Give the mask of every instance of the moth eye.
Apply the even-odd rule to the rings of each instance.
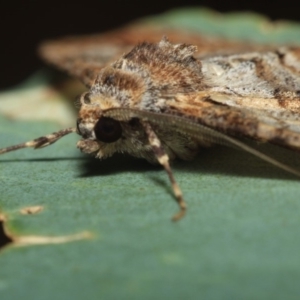
[[[86,104],[90,104],[91,102],[91,98],[89,93],[86,93],[83,98],[84,103]]]
[[[122,129],[120,123],[112,118],[103,117],[98,120],[98,121],[95,126],[94,129],[95,134],[98,140],[107,143],[111,143],[116,141],[121,137],[122,133]]]

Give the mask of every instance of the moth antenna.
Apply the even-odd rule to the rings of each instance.
[[[106,116],[111,117],[122,120],[128,120],[132,118],[138,118],[146,120],[153,124],[157,124],[163,126],[167,124],[173,128],[171,129],[184,134],[188,134],[197,139],[200,136],[207,140],[218,144],[230,146],[234,146],[247,152],[287,172],[295,175],[300,177],[300,172],[289,166],[285,164],[280,162],[273,158],[261,152],[234,138],[198,123],[196,119],[195,120],[191,120],[174,115],[169,115],[161,113],[156,113],[138,110],[134,110],[126,108],[114,108],[106,111],[104,114]]]
[[[289,166],[283,163],[282,163],[275,159],[251,147],[246,144],[239,141],[231,137],[225,135],[223,136],[227,137],[227,141],[231,142],[232,144],[241,149],[275,166],[283,170],[296,176],[300,177],[300,172]]]
[[[159,139],[151,127],[151,126],[148,122],[142,121],[140,122],[143,126],[148,137],[149,143],[150,144],[155,155],[159,163],[163,166],[169,177],[173,190],[175,197],[180,209],[178,213],[173,216],[172,219],[173,221],[177,221],[179,220],[185,215],[187,206],[185,201],[184,200],[182,192],[173,175],[169,162],[169,158],[167,154],[164,150]]]
[[[0,149],[0,154],[2,154],[13,151],[18,150],[23,148],[27,148],[31,147],[35,149],[43,148],[52,144],[69,133],[76,132],[76,128],[68,128],[50,134],[48,135],[43,136],[27,142],[19,144],[4,148]]]

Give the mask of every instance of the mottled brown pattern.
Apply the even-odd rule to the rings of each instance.
[[[93,132],[94,126],[103,113],[112,108],[128,107],[132,109],[179,116],[197,124],[201,124],[220,132],[237,137],[243,136],[262,141],[269,141],[299,151],[300,121],[299,113],[300,105],[298,92],[300,88],[300,81],[296,74],[297,63],[293,64],[294,72],[284,65],[289,65],[295,61],[296,48],[289,53],[288,48],[271,51],[247,52],[238,54],[210,56],[199,60],[195,58],[196,47],[186,44],[172,44],[166,38],[155,44],[145,42],[138,45],[111,65],[102,69],[90,89],[89,94],[92,99],[91,103],[82,103],[79,115],[82,135],[91,139],[95,138]],[[162,123],[153,127],[162,141],[169,157],[187,159],[194,156],[197,146],[208,145],[199,132],[199,138],[189,137],[189,131],[184,135],[180,132],[174,131],[171,125]],[[134,156],[143,157],[152,162],[155,160],[146,143],[136,143],[145,140],[142,128],[133,128],[125,126],[122,122],[123,133],[121,141],[108,146],[99,140],[99,149],[98,157],[106,157],[111,155],[115,152],[128,152]],[[129,122],[124,119],[119,121]]]
[[[151,43],[155,43],[160,40],[163,36],[167,36],[173,43],[185,43],[195,45],[198,47],[197,57],[209,55],[241,52],[251,49],[265,49],[267,46],[252,45],[254,44],[204,36],[185,30],[178,30],[156,27],[130,25],[121,29],[97,35],[93,35],[81,37],[70,37],[59,40],[49,41],[42,44],[39,49],[39,53],[45,60],[61,69],[78,78],[82,81],[89,87],[93,84],[98,73],[103,67],[112,62],[131,49],[137,44],[146,41]]]
[[[296,150],[300,150],[300,60],[300,49],[295,47],[283,47],[276,49],[266,46],[252,45],[197,35],[191,32],[178,31],[155,28],[130,26],[123,29],[101,35],[68,38],[43,44],[40,49],[41,55],[50,62],[80,78],[89,87],[89,91],[81,96],[80,109],[77,124],[77,132],[84,138],[79,143],[79,148],[86,153],[95,153],[96,157],[105,158],[116,152],[123,152],[155,162],[157,158],[148,143],[143,127],[139,125],[138,117],[144,112],[160,114],[160,120],[157,124],[145,116],[161,141],[169,158],[192,159],[201,146],[207,146],[220,140],[204,136],[200,131],[197,137],[194,130],[200,124],[219,132],[235,137],[241,136],[274,143]],[[127,117],[119,117],[121,134],[119,139],[109,144],[96,138],[95,127],[101,118],[111,109],[120,109],[120,113],[124,108],[141,112],[135,116],[136,123]],[[64,135],[59,133],[20,146],[12,147],[10,151],[24,147],[46,145]],[[186,132],[173,125],[166,116],[176,116],[186,121]],[[165,37],[158,43],[152,43],[167,35],[172,43]],[[138,40],[142,43],[129,50]],[[111,130],[104,126],[104,130]]]

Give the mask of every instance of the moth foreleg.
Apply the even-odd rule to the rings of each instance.
[[[37,149],[51,145],[59,139],[68,134],[74,132],[76,132],[76,128],[67,128],[51,134],[43,136],[27,142],[19,144],[4,148],[0,149],[0,154],[3,154],[12,151],[18,150],[24,148],[33,147],[31,148]]]
[[[187,207],[186,202],[185,202],[183,197],[182,192],[173,175],[169,162],[169,158],[167,154],[164,150],[159,139],[149,123],[145,121],[141,121],[142,124],[148,137],[149,143],[150,144],[155,155],[159,163],[163,166],[169,177],[175,197],[180,209],[178,213],[173,216],[172,219],[173,221],[177,221],[183,217],[185,215]]]

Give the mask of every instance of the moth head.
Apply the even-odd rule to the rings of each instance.
[[[122,127],[119,121],[112,118],[101,116],[99,113],[97,117],[93,117],[93,111],[91,117],[83,119],[84,118],[78,118],[77,123],[77,133],[82,136],[82,139],[77,143],[77,147],[83,152],[88,153],[95,153],[96,156],[101,157],[106,157],[105,153],[101,152],[101,148],[107,148],[106,144],[107,145],[112,144],[116,142],[122,138]]]
[[[105,116],[106,112],[111,109],[117,109],[125,105],[122,102],[118,92],[114,95],[113,93],[108,93],[105,88],[101,91],[98,89],[92,89],[88,92],[83,94],[80,99],[81,105],[77,122],[77,133],[83,138],[77,142],[77,146],[82,152],[92,154],[98,158],[103,158],[108,157],[117,152],[126,152],[136,156],[144,156],[145,149],[144,149],[147,142],[145,133],[137,118],[125,119],[118,119],[113,117]],[[118,90],[116,86],[114,90]]]

